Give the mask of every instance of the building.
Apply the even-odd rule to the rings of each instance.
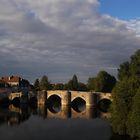
[[[15,76],[11,75],[13,76],[6,76],[0,77],[0,81],[2,85],[5,84],[9,85],[11,87],[17,87],[22,89],[27,88],[29,89],[30,85],[29,81],[20,77],[21,76]]]
[[[4,76],[6,77],[2,77],[0,78],[1,80],[2,81],[10,85],[11,86],[19,86],[21,81],[23,81],[21,80],[23,79],[18,76]]]

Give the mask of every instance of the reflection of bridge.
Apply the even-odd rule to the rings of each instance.
[[[53,91],[42,91],[38,92],[38,98],[37,96],[38,102],[38,104],[46,104],[47,100],[51,99],[49,98],[60,99],[62,105],[69,105],[73,102],[76,101],[74,102],[78,101],[76,102],[84,101],[87,107],[88,106],[92,106],[97,105],[99,101],[103,99],[107,99],[111,101],[112,99],[111,93],[102,93],[92,92],[88,92],[72,91],[66,91],[57,90]]]
[[[94,107],[88,106],[83,110],[80,112],[78,112],[71,107],[69,106],[61,106],[61,108],[58,112],[54,112],[56,113],[50,111],[49,108],[48,108],[44,105],[40,105],[42,104],[38,105],[37,111],[38,115],[44,118],[53,119],[53,118],[66,119],[70,118],[73,119],[78,118],[85,119],[89,119],[98,118],[96,117],[101,118],[108,118],[110,117],[110,113],[105,113],[100,111],[98,108]]]

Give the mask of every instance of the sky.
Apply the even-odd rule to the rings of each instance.
[[[135,19],[140,17],[140,10],[139,5],[140,7],[140,1],[138,0],[114,0],[116,1],[112,0],[100,0],[101,5],[100,7],[100,11],[102,14],[106,13],[110,15],[111,16],[116,17],[120,19],[127,20],[134,19],[135,17]]]
[[[104,70],[115,76],[117,75],[117,70],[120,64],[128,60],[135,51],[140,48],[140,10],[138,7],[140,4],[139,0],[119,0],[115,1],[111,0],[40,0],[0,0],[0,76],[9,75],[19,75],[33,82],[37,78],[39,78],[44,75],[47,75],[52,82],[67,82],[75,73],[81,82],[86,82],[88,78],[96,76],[100,70]]]

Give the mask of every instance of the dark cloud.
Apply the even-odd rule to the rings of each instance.
[[[86,0],[88,1],[80,0],[59,0],[37,1],[30,0],[30,1],[15,0],[11,1],[7,0],[0,0],[0,65],[1,69],[0,74],[2,75],[15,74],[22,75],[31,80],[44,74],[46,74],[54,81],[67,81],[74,73],[81,77],[81,81],[86,81],[89,76],[96,75],[98,71],[104,69],[111,73],[116,75],[117,69],[120,63],[129,59],[129,58],[139,47],[140,39],[136,30],[139,24],[139,20],[131,21],[124,21],[111,17],[108,15],[102,15],[97,12],[99,3],[97,0]]]

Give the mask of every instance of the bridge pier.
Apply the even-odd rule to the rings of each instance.
[[[40,105],[44,105],[45,106],[47,99],[47,92],[45,91],[38,91],[37,96],[37,101],[38,107]]]
[[[62,105],[67,106],[71,104],[71,91],[70,93],[69,91],[64,94],[66,95],[63,95],[62,102],[61,101]]]
[[[95,105],[94,98],[94,94],[92,93],[88,93],[88,95],[86,95],[86,106],[94,106]]]

